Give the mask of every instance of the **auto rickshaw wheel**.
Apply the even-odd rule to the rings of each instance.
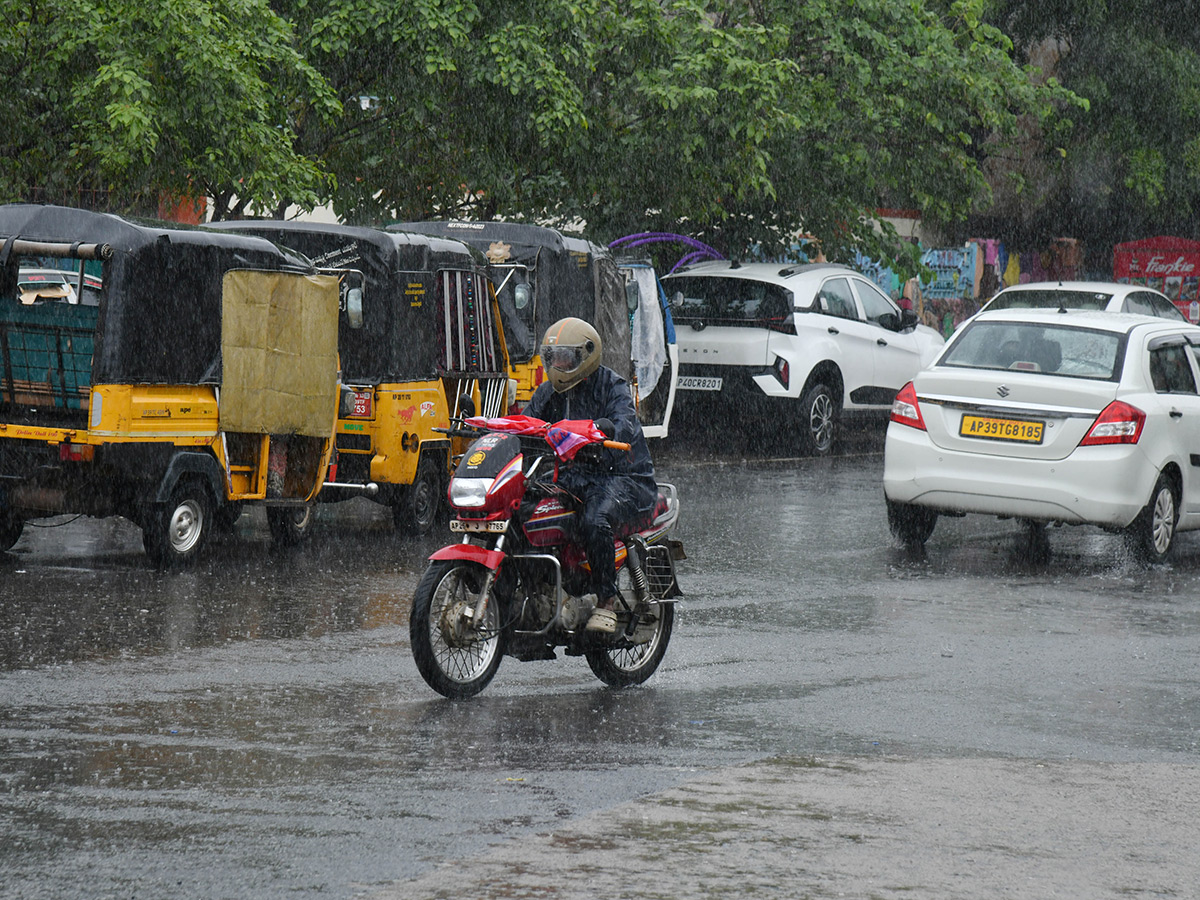
[[[158,565],[168,567],[190,563],[198,556],[206,542],[213,524],[213,506],[207,491],[199,482],[189,481],[177,485],[169,501],[148,511],[143,528],[143,543],[148,556]]]
[[[402,533],[412,535],[425,535],[431,530],[443,505],[442,480],[433,456],[424,454],[420,457],[413,483],[403,490],[398,500],[392,508],[395,528]]]
[[[280,546],[294,546],[302,542],[310,532],[314,517],[314,509],[310,503],[302,506],[268,507],[266,512],[271,535],[276,544]]]
[[[15,545],[22,535],[24,524],[24,520],[18,518],[10,513],[2,513],[0,517],[0,552],[7,551]]]

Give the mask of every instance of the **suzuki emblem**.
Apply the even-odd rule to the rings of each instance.
[[[1007,385],[1001,384],[997,389],[997,393],[1001,398],[1005,398],[1009,395],[1010,391]]]

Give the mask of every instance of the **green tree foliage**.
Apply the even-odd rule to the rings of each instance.
[[[305,153],[325,159],[337,177],[336,208],[353,221],[440,216],[520,216],[565,224],[580,220],[603,239],[643,228],[696,233],[734,253],[750,244],[787,244],[798,229],[820,234],[829,252],[856,246],[881,253],[890,236],[877,237],[868,220],[879,205],[912,206],[937,219],[959,219],[988,194],[981,163],[1017,134],[1021,116],[1044,120],[1065,92],[1037,84],[1011,60],[1009,40],[980,18],[982,0],[943,3],[936,0],[579,0],[463,0],[394,4],[386,0],[292,0],[283,9],[296,23],[311,62],[328,77],[348,111],[334,129],[312,128],[300,134]]]
[[[1037,187],[1020,198],[1029,229],[1038,236],[1071,235],[1083,238],[1086,245],[1108,249],[1115,242],[1162,233],[1195,236],[1200,220],[1200,21],[1192,0],[1045,0],[1035,3],[1012,0],[991,0],[988,18],[1011,33],[1021,54],[1044,57],[1064,84],[1088,101],[1088,107],[1063,120],[1044,137],[1030,183]]]
[[[641,229],[681,231],[701,236],[730,252],[789,243],[798,230],[818,234],[831,257],[857,246],[877,256],[894,251],[869,222],[878,206],[912,206],[937,220],[955,220],[988,196],[982,167],[1016,135],[1021,118],[1043,123],[1065,92],[1035,83],[1010,59],[1011,43],[982,17],[980,0],[393,0],[79,0],[1,0],[0,46],[18,99],[1,113],[11,150],[0,165],[0,191],[13,198],[36,188],[60,198],[81,185],[116,188],[122,197],[156,197],[159,191],[209,194],[222,215],[328,200],[349,221],[368,223],[439,216],[516,217],[567,225],[583,221],[598,240]]]
[[[1074,99],[1054,82],[1038,84],[1031,71],[1014,63],[1009,38],[981,19],[982,3],[929,0],[829,0],[797,4],[782,0],[754,0],[748,8],[755,21],[788,30],[788,56],[798,70],[785,101],[800,123],[797,132],[780,132],[768,144],[772,193],[744,211],[740,224],[776,219],[784,232],[799,223],[823,240],[827,251],[843,256],[848,244],[876,257],[892,256],[893,234],[875,234],[870,221],[876,207],[914,207],[930,222],[954,223],[991,198],[985,165],[1008,152],[1022,134],[1022,123],[1044,123]],[[741,4],[732,0],[726,18],[733,18]],[[908,268],[915,262],[916,248],[909,247]]]
[[[265,0],[0,0],[0,58],[4,67],[7,98],[0,116],[6,150],[0,163],[0,196],[7,200],[30,198],[77,204],[99,190],[115,208],[154,210],[161,196],[215,198],[218,217],[251,204],[273,207],[289,200],[312,207],[327,195],[331,185],[318,161],[301,155],[294,146],[294,134],[304,118],[332,119],[340,110],[324,79],[296,52],[289,24],[271,11]]]

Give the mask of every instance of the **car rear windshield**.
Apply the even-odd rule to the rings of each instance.
[[[664,285],[671,302],[671,315],[676,322],[702,321],[712,324],[739,324],[765,326],[782,323],[792,315],[793,307],[792,292],[778,285],[766,282],[737,278],[703,277],[671,277]]]
[[[1124,334],[1085,328],[1014,322],[976,321],[971,323],[947,350],[938,365],[967,368],[1030,371],[1064,376],[1114,381],[1118,378],[1123,361],[1126,339]]]
[[[1001,292],[988,305],[988,309],[1029,308],[1061,308],[1104,311],[1112,297],[1111,293],[1054,289],[1052,290],[1017,290]]]

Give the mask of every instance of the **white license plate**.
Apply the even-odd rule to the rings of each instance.
[[[678,389],[685,390],[720,391],[722,387],[722,377],[685,376],[678,377],[677,385]]]
[[[508,525],[508,520],[473,521],[456,519],[451,519],[449,524],[451,532],[504,532]]]

